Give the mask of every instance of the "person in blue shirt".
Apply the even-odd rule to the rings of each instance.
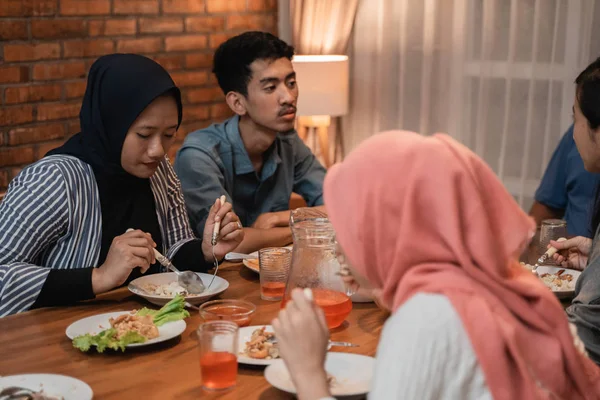
[[[225,121],[191,133],[186,138],[176,157],[175,169],[180,179],[192,227],[197,232],[201,232],[214,199],[224,194],[231,203],[244,228],[245,237],[236,251],[251,252],[265,247],[286,245],[292,241],[289,225],[289,203],[292,192],[299,193],[310,207],[321,207],[323,203],[322,186],[326,170],[298,136],[294,128],[298,95],[298,87],[292,63],[294,48],[272,34],[261,32],[246,32],[223,43],[216,51],[213,62],[213,71],[231,109],[236,115]]]
[[[600,181],[600,175],[586,171],[581,157],[578,151],[573,138],[573,125],[571,125],[561,140],[553,155],[535,194],[535,201],[529,213],[536,221],[538,228],[544,219],[562,218],[566,220],[568,235],[573,236],[594,237],[591,228],[591,217],[596,187]]]

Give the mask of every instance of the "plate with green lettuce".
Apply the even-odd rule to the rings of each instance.
[[[178,295],[159,310],[144,308],[139,310],[105,313],[81,319],[71,324],[66,330],[66,334],[72,341],[74,347],[84,352],[95,349],[97,352],[101,353],[108,349],[123,351],[127,348],[146,346],[172,339],[182,334],[187,326],[184,319],[190,316],[189,312],[185,309],[185,300],[182,296]],[[137,326],[144,325],[143,328],[123,328],[129,326]],[[130,325],[127,321],[133,321]],[[125,321],[120,323],[114,321]]]

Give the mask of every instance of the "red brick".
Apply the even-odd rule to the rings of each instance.
[[[24,66],[11,66],[7,67],[0,67],[0,83],[16,83],[27,82],[29,79],[29,68]]]
[[[170,17],[168,18],[140,18],[139,25],[140,33],[178,33],[183,32],[183,22],[182,18],[178,17]]]
[[[163,12],[167,14],[183,14],[200,13],[204,12],[205,8],[204,0],[163,0]],[[222,0],[225,1],[230,1],[228,0]]]
[[[210,107],[210,118],[213,119],[219,119],[228,117],[232,115],[233,113],[229,107],[226,103],[222,103],[218,104],[215,104],[211,106]]]
[[[74,117],[78,115],[80,110],[80,103],[53,103],[51,104],[39,104],[37,112],[37,121],[43,121],[54,120],[70,118]]]
[[[69,121],[67,124],[67,134],[69,137],[79,132],[80,132],[80,121],[78,120],[72,120],[74,121]]]
[[[214,32],[223,31],[225,24],[225,20],[223,17],[209,16],[202,16],[198,17],[190,17],[186,18],[185,22],[186,32]]]
[[[89,36],[113,36],[132,35],[136,33],[136,19],[128,19],[122,20],[113,19],[109,20],[98,20],[89,22]]]
[[[112,40],[108,39],[100,39],[96,40],[86,40],[68,41],[64,42],[64,58],[72,58],[95,57],[115,52],[114,51],[114,44]]]
[[[234,15],[236,14],[227,16],[227,29],[232,30],[252,30],[267,31],[273,29],[276,23],[275,17],[271,15]]]
[[[8,142],[11,146],[23,144],[33,143],[56,139],[64,137],[65,131],[64,124],[46,124],[39,126],[13,129],[8,132]]]
[[[25,147],[16,147],[0,148],[0,167],[32,163],[34,160],[34,154],[33,147],[29,146]]]
[[[10,180],[9,179],[9,175],[8,170],[4,169],[0,171],[0,193],[1,195],[7,189]],[[0,199],[1,201],[1,196],[0,194]]]
[[[205,35],[188,35],[184,36],[170,36],[165,39],[165,49],[167,52],[172,51],[179,51],[196,50],[205,49],[207,45],[207,39]]]
[[[73,78],[80,78],[85,77],[86,71],[84,62],[68,62],[66,63],[39,63],[34,65],[33,70],[33,80],[59,80]]]
[[[277,1],[275,0],[248,0],[248,10],[253,11],[260,11],[275,10],[276,8]]]
[[[67,99],[83,97],[86,89],[87,81],[79,81],[77,82],[70,82],[64,84],[65,92],[65,96]]]
[[[0,126],[5,126],[21,124],[33,121],[33,107],[30,105],[22,105],[20,106],[6,107],[0,108]]]
[[[87,31],[84,20],[60,19],[47,20],[35,20],[31,21],[31,30],[33,38],[41,39],[60,38],[70,38],[83,37],[87,36]]]
[[[190,68],[194,69],[199,68],[206,68],[212,66],[213,58],[213,54],[197,53],[195,54],[186,54],[185,58],[185,62],[186,68]]]
[[[181,87],[192,86],[200,86],[205,84],[208,78],[207,72],[203,71],[196,71],[192,72],[176,72],[171,74],[171,76],[177,85]]]
[[[188,105],[183,108],[183,118],[186,122],[202,120],[207,120],[209,117],[209,108],[206,106],[192,106]]]
[[[27,21],[0,21],[0,40],[13,40],[26,39],[28,38],[27,25]]]
[[[10,87],[5,89],[5,100],[7,104],[23,103],[58,100],[61,96],[61,89],[60,85],[37,85],[33,86],[29,85],[28,86],[18,87]]]
[[[11,167],[9,171],[9,175],[11,180],[15,178],[22,170],[24,168],[18,167]]]
[[[161,56],[156,56],[152,58],[160,64],[166,69],[170,71],[178,70],[184,68],[185,63],[185,59],[184,55],[165,55]]]
[[[232,34],[216,33],[210,35],[210,47],[211,49],[215,49],[221,44],[227,40],[236,35]]]
[[[36,159],[39,159],[44,157],[49,151],[57,148],[61,146],[64,142],[64,140],[55,140],[57,141],[53,141],[45,143],[41,143],[36,146]]]
[[[206,9],[208,13],[218,13],[233,12],[246,11],[246,0],[207,0]]]
[[[0,17],[24,17],[37,16],[54,15],[57,10],[57,0],[0,0]]]
[[[117,52],[132,53],[152,53],[159,52],[162,46],[162,42],[161,38],[141,38],[139,39],[129,39],[119,40],[117,44]]]
[[[206,128],[206,122],[204,121],[199,122],[197,121],[193,121],[195,122],[184,123],[180,126],[177,132],[177,140],[181,140],[183,141],[188,134],[194,131],[201,129]]]
[[[46,43],[42,44],[4,44],[4,59],[6,62],[21,61],[30,61],[48,59],[56,59],[60,57],[60,45],[57,43]]]
[[[60,13],[63,15],[106,15],[110,14],[110,0],[60,0]]]
[[[215,74],[211,73],[208,77],[208,79],[206,85],[209,86],[218,86],[218,82],[216,78]]]
[[[188,89],[185,93],[185,99],[190,103],[206,103],[221,100],[225,97],[219,87],[212,87],[208,88]]]
[[[114,14],[124,14],[128,15],[135,14],[158,14],[159,8],[158,0],[114,0],[113,11]]]

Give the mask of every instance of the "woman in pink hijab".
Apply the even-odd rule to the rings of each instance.
[[[353,277],[361,285],[381,291],[381,302],[393,312],[384,327],[377,352],[376,370],[370,397],[376,399],[600,399],[600,373],[596,366],[575,346],[572,332],[560,303],[540,281],[517,262],[518,256],[533,235],[535,224],[520,208],[486,164],[473,153],[446,135],[422,136],[414,133],[397,131],[374,135],[328,173],[324,186],[325,205]],[[301,400],[329,397],[323,365],[328,333],[321,310],[297,290],[293,299],[273,322],[282,356],[293,378]]]

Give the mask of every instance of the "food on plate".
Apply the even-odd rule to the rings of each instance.
[[[540,278],[545,285],[549,288],[554,291],[567,291],[574,290],[575,286],[574,278],[572,274],[566,273],[564,269],[560,269],[556,274],[545,273],[540,275]]]
[[[250,341],[246,342],[246,346],[244,350],[241,354],[254,359],[260,359],[269,360],[279,358],[279,349],[274,345],[273,340],[275,336],[273,332],[267,332],[263,326],[262,328],[254,330],[251,336]]]
[[[176,281],[171,282],[163,284],[153,284],[151,283],[144,285],[144,290],[148,293],[152,295],[160,296],[165,297],[173,297],[179,294],[180,295],[186,297],[189,293]]]
[[[152,339],[159,336],[158,329],[154,323],[152,317],[149,315],[140,316],[135,314],[126,314],[113,318],[109,318],[110,326],[116,330],[115,337],[119,340],[129,332],[133,331],[138,333],[148,339]]]
[[[572,291],[575,287],[576,279],[573,275],[569,273],[565,273],[565,269],[562,269],[553,274],[547,273],[540,274],[539,277],[545,285],[553,291]],[[521,262],[521,265],[529,270],[533,270],[534,266]]]
[[[44,393],[44,390],[34,391],[30,389],[18,387],[4,387],[0,392],[0,400],[61,400],[65,399],[61,396],[54,396]]]
[[[102,331],[97,334],[86,334],[75,337],[72,342],[74,347],[84,352],[88,351],[90,347],[95,346],[97,351],[101,354],[106,348],[124,351],[127,345],[137,343],[141,343],[159,336],[158,327],[170,322],[181,320],[190,316],[189,312],[185,309],[185,298],[178,294],[174,299],[170,301],[159,310],[152,310],[147,308],[143,308],[138,311],[134,310],[129,313],[109,320],[111,327]]]

